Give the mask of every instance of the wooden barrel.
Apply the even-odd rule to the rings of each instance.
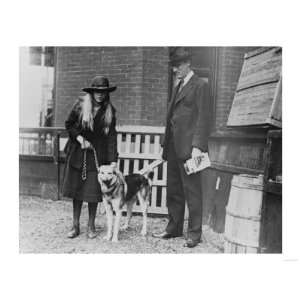
[[[263,195],[263,175],[255,176],[241,174],[233,176],[229,199],[226,209],[225,232],[225,236],[224,253],[259,253],[259,245],[261,221],[261,214]]]

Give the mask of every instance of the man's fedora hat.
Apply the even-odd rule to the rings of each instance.
[[[115,91],[117,87],[115,86],[109,86],[109,81],[106,77],[102,76],[97,76],[93,78],[90,86],[88,87],[82,88],[83,91],[88,93],[97,92],[111,92]]]
[[[191,55],[189,51],[183,47],[176,47],[170,55],[170,61],[171,65],[175,66],[181,63],[181,62],[185,62],[191,59]]]

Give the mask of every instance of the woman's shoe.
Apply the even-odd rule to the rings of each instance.
[[[93,229],[89,228],[87,233],[87,237],[90,239],[92,239],[96,238],[97,234],[95,230],[96,229]]]
[[[194,239],[189,238],[186,240],[186,244],[185,242],[184,247],[192,248],[196,247],[199,243],[203,243],[202,242],[201,238],[197,239],[194,240]]]
[[[78,236],[79,236],[80,232],[79,227],[75,226],[73,226],[71,230],[68,232],[67,237],[70,238],[74,238]]]

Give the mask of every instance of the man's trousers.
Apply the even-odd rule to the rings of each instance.
[[[202,232],[202,199],[201,176],[201,172],[195,173],[188,176],[185,171],[182,160],[178,160],[175,152],[173,140],[170,140],[168,144],[168,152],[167,160],[168,164],[167,175],[167,205],[169,217],[169,222],[166,229],[167,232],[173,235],[182,235],[183,229],[185,206],[185,202],[186,200],[189,212],[188,227],[188,232],[187,237],[196,240],[200,240]]]

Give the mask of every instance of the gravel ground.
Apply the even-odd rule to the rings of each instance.
[[[103,240],[106,231],[105,220],[105,216],[98,214],[96,221],[96,227],[98,234],[96,238],[91,240],[86,237],[87,212],[87,204],[83,205],[81,220],[81,233],[79,237],[75,239],[68,239],[66,236],[72,222],[72,203],[68,201],[55,201],[33,197],[20,196],[19,217],[19,247],[20,253],[223,253],[223,241],[222,235],[215,233],[207,226],[203,226],[203,242],[196,247],[191,249],[183,247],[184,239],[183,237],[167,240],[156,239],[151,236],[151,232],[159,231],[164,229],[167,222],[167,218],[151,217],[148,218],[148,229],[149,233],[146,237],[142,237],[139,233],[142,223],[142,216],[133,216],[130,228],[126,231],[121,231],[119,235],[119,242],[117,244]]]

